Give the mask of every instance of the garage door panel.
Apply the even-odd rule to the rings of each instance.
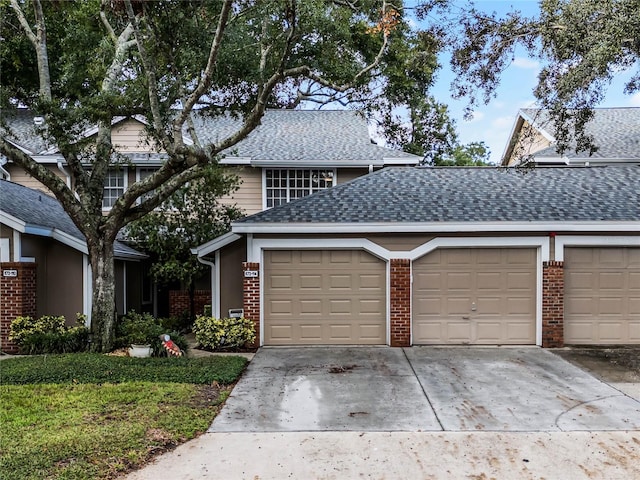
[[[475,249],[439,249],[413,262],[413,294],[412,331],[414,344],[454,344],[458,343],[499,344],[535,344],[536,276],[536,249],[479,248]]]
[[[640,248],[624,247],[574,247],[565,249],[565,344],[640,344],[640,337],[636,331],[636,325],[640,320],[640,297],[638,293],[640,285]]]
[[[342,344],[384,344],[386,337],[386,263],[365,252],[346,250],[335,251],[286,251],[266,251],[264,255],[265,270],[264,315],[265,345]],[[285,285],[285,277],[291,278],[287,281],[288,288],[269,288],[274,285]],[[276,258],[279,262],[273,263],[271,258]]]
[[[267,287],[271,289],[290,290],[293,284],[293,280],[291,275],[272,275],[268,278]]]

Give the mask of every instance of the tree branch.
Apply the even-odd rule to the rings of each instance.
[[[187,99],[183,107],[181,112],[173,122],[173,133],[175,144],[182,144],[182,127],[199,98],[204,94],[211,83],[213,71],[215,67],[219,51],[220,50],[225,29],[227,25],[233,2],[230,0],[226,0],[223,5],[220,14],[215,34],[211,46],[207,65],[203,73],[197,86]]]

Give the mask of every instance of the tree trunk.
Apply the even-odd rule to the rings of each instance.
[[[115,333],[116,310],[115,305],[115,273],[113,249],[113,243],[98,238],[96,242],[90,242],[89,251],[93,282],[92,297],[91,331],[93,335],[92,351],[107,352],[113,348]]]

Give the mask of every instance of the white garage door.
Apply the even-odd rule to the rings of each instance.
[[[536,278],[536,250],[528,248],[480,248],[476,249],[438,249],[413,262],[413,294],[412,337],[415,344],[535,344]]]
[[[356,250],[275,250],[264,252],[265,272],[264,299],[264,345],[386,344],[386,263],[364,251]]]
[[[566,248],[564,265],[565,283],[564,335],[566,344],[640,344],[640,248],[593,248]]]

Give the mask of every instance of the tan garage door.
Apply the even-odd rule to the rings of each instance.
[[[640,344],[640,248],[576,248],[565,249],[565,323],[564,335],[566,344]]]
[[[481,248],[477,249],[438,249],[413,262],[413,317],[412,332],[414,344],[535,344],[536,278],[536,249]]]
[[[308,250],[295,251],[265,251],[264,320],[264,345],[355,344],[386,344],[386,266],[385,262],[363,251],[355,250]]]

